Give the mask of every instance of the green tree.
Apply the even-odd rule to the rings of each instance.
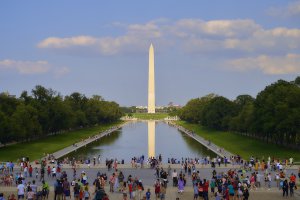
[[[300,125],[300,88],[294,84],[281,80],[280,80],[275,83],[268,86],[261,92],[257,96],[254,106],[254,116],[255,120],[254,125],[254,131],[260,133],[264,137],[266,141],[273,141],[280,144],[290,144],[299,145],[299,141],[297,141],[297,135],[299,135]]]
[[[179,115],[180,118],[189,122],[195,123],[199,123],[202,121],[203,111],[203,110],[208,103],[214,98],[217,96],[214,94],[210,94],[200,98],[192,99],[180,110]]]
[[[226,98],[224,97],[219,96],[212,99],[203,109],[202,124],[211,128],[213,128],[219,130],[227,130],[229,127],[229,125],[231,118],[237,114],[237,109],[236,104],[235,104]]]
[[[42,132],[41,126],[40,125],[38,121],[38,115],[37,110],[30,105],[28,105],[20,104],[12,116],[12,121],[14,125],[13,128],[14,134],[15,136],[18,141],[26,139],[27,141],[31,138],[39,136]]]

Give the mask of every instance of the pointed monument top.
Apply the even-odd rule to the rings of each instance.
[[[153,44],[151,42],[150,48],[153,48]]]

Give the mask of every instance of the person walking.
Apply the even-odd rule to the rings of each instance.
[[[178,181],[178,193],[182,194],[184,190],[184,180],[182,176],[181,175]]]

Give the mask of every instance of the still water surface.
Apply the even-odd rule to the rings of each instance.
[[[129,163],[132,157],[139,157],[143,154],[146,158],[149,156],[157,156],[161,154],[165,163],[169,157],[178,159],[185,158],[200,158],[208,155],[214,158],[215,154],[199,143],[173,127],[168,125],[167,123],[161,122],[147,121],[149,122],[133,122],[126,125],[121,129],[112,133],[98,141],[91,144],[86,147],[79,150],[68,155],[69,158],[83,159],[84,160],[88,158],[98,157],[100,155],[102,161],[106,159],[116,158],[119,160],[125,159],[125,163]]]

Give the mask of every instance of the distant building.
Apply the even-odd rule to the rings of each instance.
[[[4,94],[3,95],[13,98],[16,98],[16,95],[12,95],[8,93],[10,92],[7,91],[5,92],[0,93],[0,94]]]

